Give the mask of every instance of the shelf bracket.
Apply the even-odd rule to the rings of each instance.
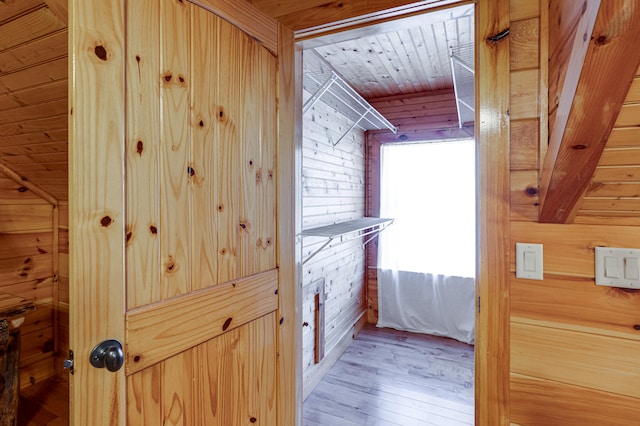
[[[338,76],[333,72],[330,77],[323,84],[305,103],[303,106],[303,114],[305,113],[317,103],[320,99],[331,87],[337,80]]]

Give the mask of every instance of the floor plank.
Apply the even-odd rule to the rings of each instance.
[[[305,426],[329,425],[436,425],[451,426],[474,425],[474,392],[473,388],[474,366],[474,350],[472,346],[447,338],[405,332],[367,325],[310,395],[304,403],[303,412]]]
[[[18,418],[18,426],[60,426],[69,424],[69,383],[55,378],[51,378],[27,387],[21,390],[21,394]]]

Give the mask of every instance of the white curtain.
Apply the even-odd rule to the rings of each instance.
[[[378,327],[389,327],[450,337],[473,344],[475,309],[475,158],[473,140],[410,144],[386,144],[381,147],[381,217],[394,218],[394,224],[380,234],[378,264],[379,314]]]

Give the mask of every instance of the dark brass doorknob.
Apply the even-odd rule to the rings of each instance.
[[[118,340],[112,339],[108,339],[97,345],[92,351],[90,355],[90,361],[93,366],[97,368],[105,368],[111,372],[116,372],[121,368],[124,362],[124,357],[122,345]]]

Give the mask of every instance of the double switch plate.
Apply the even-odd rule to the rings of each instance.
[[[636,249],[623,248],[595,247],[595,261],[596,285],[636,289],[640,288],[640,250]]]

